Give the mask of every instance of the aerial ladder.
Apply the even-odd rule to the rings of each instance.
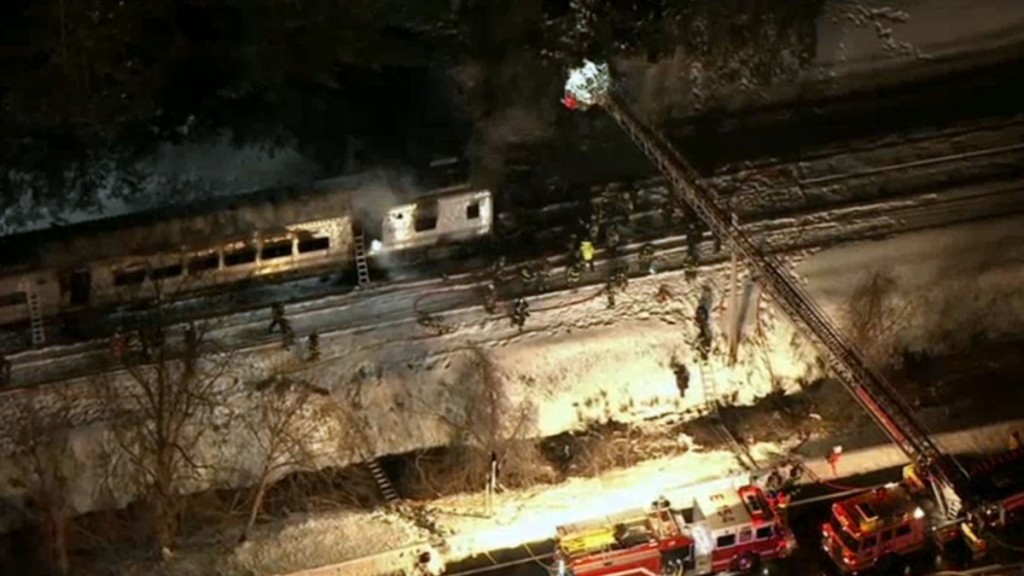
[[[991,503],[970,502],[971,510],[965,509],[964,500],[970,498],[971,474],[954,458],[942,452],[916,417],[912,409],[890,384],[840,332],[799,282],[790,274],[777,257],[751,240],[702,184],[697,172],[658,132],[642,123],[614,94],[607,64],[598,66],[587,60],[583,67],[572,72],[566,86],[563,102],[570,109],[585,109],[594,106],[603,108],[668,180],[674,201],[686,203],[705,223],[717,238],[732,243],[737,253],[749,263],[758,282],[801,332],[814,343],[835,376],[908,458],[917,473],[925,476],[941,513],[950,525],[960,523],[965,514],[983,505],[991,509]]]

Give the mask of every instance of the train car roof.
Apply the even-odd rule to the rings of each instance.
[[[337,216],[339,211],[347,213],[354,194],[371,195],[376,187],[391,191],[394,185],[380,173],[374,172],[314,182],[308,185],[271,188],[240,195],[222,196],[207,200],[163,207],[120,216],[0,237],[0,270],[6,271],[38,267],[63,267],[80,265],[87,261],[96,261],[142,253],[152,253],[170,249],[177,250],[185,246],[200,246],[251,233],[257,229],[264,229]]]

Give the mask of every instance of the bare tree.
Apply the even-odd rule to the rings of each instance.
[[[445,384],[447,399],[426,409],[447,428],[449,435],[448,447],[441,456],[427,452],[419,454],[415,462],[412,482],[416,490],[431,496],[455,491],[478,490],[484,486],[493,458],[498,461],[500,482],[505,486],[527,485],[553,477],[553,472],[544,462],[536,443],[529,439],[534,416],[533,406],[529,402],[515,403],[508,397],[499,369],[485,352],[474,346],[464,350],[471,358],[466,370],[453,381]]]
[[[900,302],[897,292],[897,280],[888,272],[876,270],[871,272],[856,285],[846,304],[845,317],[847,330],[855,345],[867,355],[869,360],[881,365],[893,360],[896,352],[895,340],[899,329],[907,320],[908,304]]]
[[[42,397],[53,403],[48,406],[42,406],[38,397],[22,399],[19,412],[24,420],[15,439],[16,449],[11,459],[17,463],[24,485],[27,523],[37,528],[39,537],[39,558],[48,573],[62,575],[70,571],[68,536],[72,514],[67,498],[68,482],[68,466],[71,461],[70,434],[73,428],[71,400],[59,391]]]
[[[259,455],[260,465],[246,523],[240,536],[240,542],[245,542],[261,510],[268,489],[285,475],[293,472],[317,469],[317,456],[311,445],[331,415],[331,403],[323,399],[325,392],[304,382],[297,382],[275,376],[254,393],[255,406],[243,420],[253,444],[253,449]]]
[[[210,423],[215,414],[221,382],[231,367],[232,353],[219,347],[210,337],[211,323],[191,323],[181,328],[166,327],[159,305],[127,336],[125,346],[115,355],[116,367],[122,369],[100,377],[99,388],[106,397],[109,421],[116,443],[119,464],[112,473],[118,476],[123,473],[133,485],[136,495],[144,500],[148,514],[146,524],[153,542],[159,552],[171,548],[175,541],[182,494],[188,483],[198,478],[208,467],[197,454],[200,442],[211,428]]]

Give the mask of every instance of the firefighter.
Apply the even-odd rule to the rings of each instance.
[[[688,254],[685,258],[683,266],[684,268],[684,277],[689,281],[696,279],[698,272],[698,265],[697,260]]]
[[[548,286],[548,282],[550,274],[550,264],[546,258],[542,258],[535,270],[536,274],[536,282],[537,288],[541,291],[545,291]]]
[[[271,307],[271,321],[267,329],[267,334],[271,334],[274,330],[279,328],[283,334],[287,329],[287,322],[284,315],[284,306],[280,303],[274,303]]]
[[[638,191],[634,188],[630,188],[630,189],[622,191],[619,198],[620,208],[628,215],[632,214],[635,211],[638,200]]]
[[[602,202],[594,205],[591,218],[587,227],[589,239],[593,242],[598,241],[601,229],[606,219],[604,204]]]
[[[629,279],[628,273],[623,269],[620,268],[614,271],[611,277],[611,280],[617,290],[624,292],[628,287]]]
[[[514,303],[511,318],[513,325],[517,327],[522,331],[526,320],[530,315],[528,302],[523,298],[517,298]]]
[[[319,336],[318,332],[314,330],[308,337],[308,358],[309,362],[318,362],[321,356],[319,344]]]
[[[198,336],[194,323],[189,323],[185,328],[183,337],[185,352],[188,357],[194,357],[199,347]]]
[[[707,306],[702,303],[698,305],[696,310],[695,321],[699,330],[703,332],[706,330],[709,320],[709,311]]]
[[[601,226],[598,222],[592,220],[587,226],[588,238],[591,242],[595,242],[599,240],[600,236]]]
[[[639,254],[639,260],[641,269],[646,270],[648,274],[654,274],[655,272],[654,262],[655,256],[655,251],[654,246],[650,243],[645,243],[641,248]]]
[[[282,348],[286,350],[290,349],[295,344],[295,334],[289,322],[285,320],[282,325]]]
[[[501,282],[503,280],[504,272],[506,264],[506,260],[504,256],[499,256],[492,266],[492,277],[494,282],[497,283]]]
[[[12,363],[4,356],[0,355],[0,388],[7,386],[11,383],[11,377]]]
[[[1008,444],[1010,452],[1011,451],[1019,450],[1022,446],[1022,442],[1019,431],[1013,431],[1010,435]]]
[[[495,314],[497,311],[497,290],[495,284],[492,282],[487,285],[484,303],[484,309],[489,314]]]
[[[519,276],[524,286],[531,286],[537,280],[537,273],[534,266],[531,264],[525,264],[519,270]]]
[[[616,225],[613,224],[608,226],[606,233],[606,246],[610,254],[615,255],[621,242],[621,236]]]
[[[595,247],[591,241],[585,240],[580,243],[579,248],[579,252],[582,262],[588,267],[590,271],[594,271],[594,262],[593,260],[595,252]]]
[[[615,307],[616,299],[615,297],[616,285],[613,279],[611,278],[607,281],[605,290],[607,301],[606,309],[612,309]]]
[[[709,324],[710,317],[708,308],[704,303],[700,303],[696,310],[695,321],[698,332],[697,346],[699,355],[702,361],[706,361],[710,353],[712,344],[712,339],[711,328]]]
[[[841,456],[842,452],[842,445],[835,445],[827,458],[828,463],[834,476],[838,476],[837,466]]]
[[[127,339],[121,327],[116,329],[116,330],[111,339],[110,346],[111,356],[116,360],[122,360],[127,351],[128,345]]]
[[[572,234],[567,247],[568,253],[567,260],[571,263],[579,262],[581,260],[580,243],[579,238],[577,234]]]
[[[572,286],[576,284],[581,280],[582,272],[582,265],[577,262],[571,262],[566,268],[566,280],[568,285]]]

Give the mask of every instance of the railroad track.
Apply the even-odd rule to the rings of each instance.
[[[951,172],[966,171],[969,177],[987,177],[985,166],[1024,165],[1024,116],[1009,119],[959,126],[929,134],[902,136],[899,144],[886,140],[863,144],[853,144],[853,148],[818,154],[796,163],[770,162],[760,164],[755,168],[717,176],[709,180],[713,188],[724,189],[739,185],[740,191],[729,194],[729,202],[743,219],[843,202],[865,202],[884,194],[882,188],[899,189],[905,182],[899,180],[871,188],[870,182],[883,175],[904,174],[903,180],[918,181],[923,173],[934,179],[949,179],[954,176],[935,174],[936,170]],[[210,318],[261,309],[268,304],[238,303],[236,292],[229,297],[222,293],[181,301],[171,308],[183,311],[174,321]],[[831,164],[839,157],[851,161],[851,156],[874,154],[885,158],[909,156],[913,159],[832,174]],[[560,204],[542,207],[532,212],[565,214],[556,221],[573,221],[572,215],[586,208],[579,203],[564,202]],[[326,285],[306,292],[304,299],[329,299],[341,296],[351,288]],[[652,199],[660,196],[661,180],[655,179],[641,184],[641,198]],[[561,226],[552,226],[547,231],[546,237],[567,237],[570,232]],[[76,344],[50,346],[45,351],[60,353],[76,348]],[[782,169],[788,170],[793,178],[763,178],[764,173],[777,173]],[[829,172],[828,176],[797,178],[796,173]],[[634,220],[655,217],[656,210],[636,213]],[[963,152],[964,140],[986,144]],[[398,282],[393,289],[412,288],[411,282]],[[187,310],[197,302],[203,302],[202,310]],[[931,155],[925,158],[919,158],[923,146]],[[749,187],[751,178],[760,180],[755,187]],[[258,301],[261,289],[255,289],[252,295]],[[102,332],[112,332],[110,321]],[[8,343],[6,354],[15,352]],[[766,181],[776,187],[765,188]]]
[[[833,245],[841,242],[886,236],[920,229],[1024,212],[1024,182],[1023,178],[934,194],[925,194],[900,201],[829,210],[748,223],[750,233],[780,252],[791,252]],[[324,338],[345,334],[354,335],[403,324],[415,318],[414,301],[423,294],[433,293],[419,304],[433,314],[444,314],[463,323],[479,322],[486,280],[476,273],[468,273],[447,279],[418,281],[401,286],[388,286],[354,295],[345,295],[300,303],[288,308],[289,317],[300,336],[315,326]],[[92,342],[65,349],[63,355],[55,355],[53,350],[35,351],[17,356],[14,368],[14,381],[22,386],[33,386],[84,376],[81,366],[99,366],[108,353],[107,342]],[[269,314],[263,309],[231,316],[215,327],[211,337],[237,346],[239,352],[276,346],[279,341],[264,334]],[[657,241],[659,266],[664,271],[681,270],[687,251],[685,236],[677,235]],[[702,266],[723,262],[726,254],[715,252],[711,239],[705,239],[698,247]],[[587,280],[594,284],[602,284],[612,261],[601,261]],[[552,268],[552,291],[564,289],[564,266],[557,264]],[[634,263],[640,246],[637,242],[624,248],[620,262]],[[536,296],[513,283],[502,297],[508,299],[519,295]]]

